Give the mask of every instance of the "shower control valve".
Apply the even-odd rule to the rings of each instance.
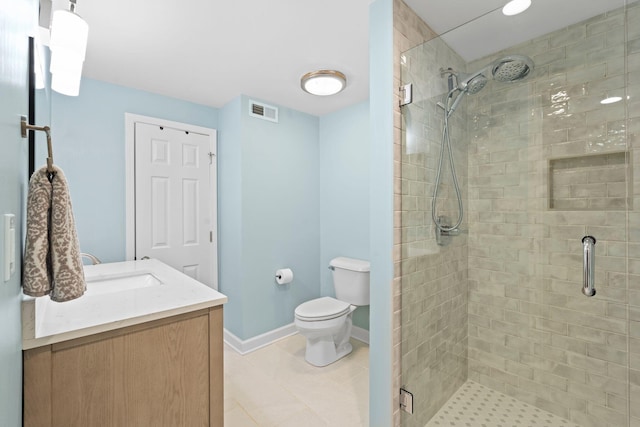
[[[437,224],[435,228],[436,240],[437,244],[441,246],[447,246],[451,241],[451,237],[460,236],[458,235],[467,233],[467,230],[462,230],[458,228],[451,228],[451,222],[449,216],[437,216]]]

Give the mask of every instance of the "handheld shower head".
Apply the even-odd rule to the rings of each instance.
[[[482,90],[488,82],[487,77],[483,74],[483,70],[471,75],[466,75],[460,76],[460,79],[455,79],[458,81],[456,89],[450,89],[447,98],[447,106],[449,102],[449,99],[453,99],[453,102],[448,108],[447,117],[449,117],[455,110],[463,98],[465,94],[475,94]],[[454,100],[453,98],[455,91],[459,91]]]
[[[481,72],[479,72],[464,79],[459,85],[460,89],[470,94],[476,94],[485,87],[488,82],[488,78]]]

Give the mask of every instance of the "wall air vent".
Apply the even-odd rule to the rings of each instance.
[[[275,107],[266,104],[251,100],[249,104],[250,108],[249,113],[250,116],[278,123],[278,109]]]

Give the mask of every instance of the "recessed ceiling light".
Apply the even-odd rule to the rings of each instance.
[[[342,91],[346,86],[346,78],[344,74],[338,71],[332,70],[319,70],[305,74],[301,79],[301,86],[303,90],[311,94],[321,96],[326,96],[336,94]]]
[[[622,97],[616,96],[611,96],[613,97],[608,97],[600,101],[600,103],[604,105],[618,102],[622,100]]]
[[[531,0],[511,0],[504,6],[502,10],[503,14],[507,16],[511,16],[516,15],[523,12],[531,6]]]

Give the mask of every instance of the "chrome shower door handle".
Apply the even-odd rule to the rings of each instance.
[[[596,239],[591,236],[584,236],[582,240],[583,246],[583,285],[582,292],[585,296],[590,297],[594,296],[596,293],[594,282],[595,266],[595,247]]]

